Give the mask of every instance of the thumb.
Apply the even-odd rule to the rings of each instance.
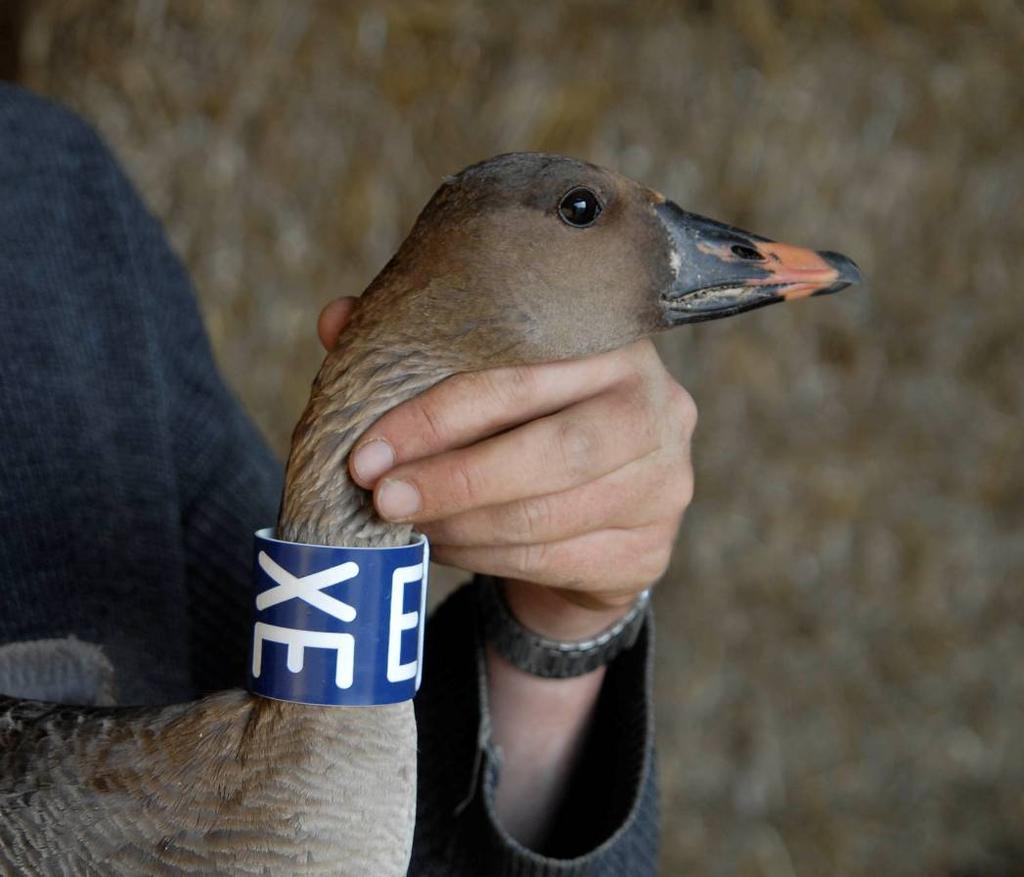
[[[347,296],[330,301],[322,310],[318,318],[317,331],[321,342],[326,351],[331,351],[337,345],[338,339],[352,315],[357,299],[351,296]]]

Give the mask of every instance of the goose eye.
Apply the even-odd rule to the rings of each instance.
[[[560,217],[568,224],[577,227],[587,227],[595,221],[602,211],[602,207],[595,193],[586,188],[578,187],[572,189],[564,196],[559,205],[558,210]]]

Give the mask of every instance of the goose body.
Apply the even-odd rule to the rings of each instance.
[[[453,374],[499,365],[529,364],[601,353],[670,326],[728,315],[784,299],[837,290],[859,278],[854,265],[842,256],[789,247],[685,212],[662,196],[608,170],[560,156],[512,153],[473,166],[440,186],[397,253],[365,292],[337,348],[326,356],[294,434],[277,528],[280,539],[330,545],[401,545],[410,539],[410,528],[377,519],[367,494],[349,480],[345,461],[361,434],[386,411]],[[407,871],[415,820],[416,732],[411,702],[370,708],[328,708],[276,702],[233,689],[189,703],[155,707],[99,708],[62,706],[8,698],[0,701],[0,872],[23,874],[348,874],[401,875]]]
[[[29,702],[1,702],[0,760],[4,799],[0,872],[7,874],[351,874],[404,873],[412,817],[409,788],[414,785],[414,751],[389,773],[379,769],[412,746],[407,705],[354,712],[297,706],[258,699],[241,690],[229,690],[195,702],[159,708],[79,708]],[[364,803],[366,789],[381,789],[369,822]],[[361,838],[339,850],[338,837]]]

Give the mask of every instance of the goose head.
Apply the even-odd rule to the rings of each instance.
[[[292,540],[345,544],[403,544],[411,528],[377,520],[368,495],[346,478],[345,456],[372,421],[396,405],[452,374],[505,365],[522,365],[575,358],[605,352],[677,325],[724,317],[774,302],[836,291],[860,279],[855,263],[840,255],[782,244],[685,211],[658,193],[612,171],[561,155],[522,153],[497,156],[445,180],[423,210],[399,250],[361,296],[337,347],[326,358],[293,439],[278,530]]]
[[[361,299],[362,329],[369,321],[393,334],[395,341],[419,349],[430,348],[454,370],[471,370],[497,365],[543,362],[600,353],[674,326],[728,316],[776,302],[837,291],[861,279],[856,264],[842,255],[783,244],[686,211],[662,195],[615,172],[565,156],[515,152],[489,159],[445,180],[420,215],[407,239]]]

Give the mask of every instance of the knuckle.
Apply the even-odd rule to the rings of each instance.
[[[589,468],[589,463],[597,445],[597,438],[591,429],[575,419],[568,419],[559,424],[556,441],[560,458],[565,470],[570,477],[577,478],[586,474]]]
[[[447,434],[447,428],[443,413],[443,406],[434,399],[424,398],[417,408],[420,422],[420,429],[427,440],[428,445],[432,447],[439,447],[445,442]]]
[[[623,415],[648,418],[650,414],[656,407],[654,399],[647,386],[642,380],[635,378],[621,383],[617,397],[623,407]]]
[[[678,480],[668,485],[661,504],[663,511],[657,520],[663,522],[672,527],[673,531],[678,529],[687,510],[692,502],[693,494],[692,480]]]
[[[451,493],[456,507],[460,510],[476,507],[481,492],[480,479],[475,467],[466,460],[459,460],[452,463],[448,478]]]
[[[621,396],[621,418],[634,430],[641,447],[637,448],[647,453],[658,446],[661,429],[661,417],[658,404],[648,385],[638,380],[624,384]]]
[[[550,549],[547,543],[531,543],[520,547],[518,554],[518,563],[524,576],[535,576],[542,575],[549,563],[550,557]]]
[[[509,523],[510,531],[520,539],[532,541],[540,539],[550,530],[551,518],[550,502],[544,497],[537,497],[510,504],[512,519]]]
[[[677,504],[676,509],[678,518],[685,512],[692,502],[695,490],[693,477],[691,476],[683,479],[676,492]]]
[[[671,385],[669,403],[675,419],[680,424],[685,435],[689,437],[693,435],[698,421],[698,411],[695,401],[689,392],[679,384],[673,381]]]
[[[662,502],[675,518],[680,516],[692,502],[694,491],[694,477],[688,458],[684,456],[674,462],[673,466],[667,468],[673,469],[662,482],[664,491]]]

